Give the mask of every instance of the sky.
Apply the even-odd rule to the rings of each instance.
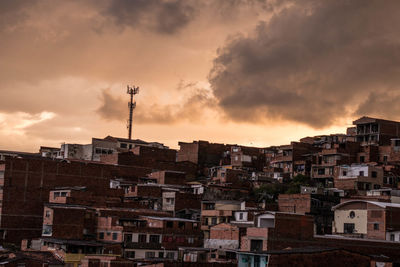
[[[287,144],[306,136],[345,132],[354,119],[366,115],[396,120],[400,119],[400,30],[399,1],[393,0],[169,0],[0,0],[0,149],[38,152],[40,145],[59,147],[61,143],[90,143],[92,137],[102,138],[108,135],[127,137],[128,99],[126,85],[140,86],[140,93],[136,97],[137,104],[133,117],[133,138],[161,142],[176,149],[179,141],[207,140],[213,142],[259,146]]]

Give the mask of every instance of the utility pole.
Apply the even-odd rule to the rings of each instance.
[[[132,86],[131,88],[128,84],[127,89],[127,94],[131,95],[130,96],[130,102],[128,103],[129,113],[129,119],[127,123],[128,133],[128,139],[131,140],[132,138],[132,124],[133,110],[136,106],[136,102],[134,99],[134,95],[138,94],[139,92],[139,87]]]

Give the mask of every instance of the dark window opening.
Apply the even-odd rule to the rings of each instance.
[[[354,233],[355,225],[354,223],[344,223],[344,233],[349,234],[350,234]]]

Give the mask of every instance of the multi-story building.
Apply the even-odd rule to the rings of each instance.
[[[345,190],[349,190],[361,192],[365,194],[365,191],[373,189],[377,189],[381,188],[383,184],[383,180],[384,172],[382,167],[364,164],[353,164],[351,165],[343,165],[335,167],[334,182],[335,187],[339,189]]]
[[[233,212],[238,210],[242,210],[245,203],[240,201],[226,200],[209,201],[203,200],[201,206],[201,230],[203,230],[205,238],[208,239],[209,235],[210,227],[222,223],[229,223],[233,218]]]
[[[395,203],[381,202],[362,200],[351,200],[339,204],[333,207],[335,219],[334,218],[333,232],[334,234],[361,238],[374,239],[390,241],[400,242],[400,204]]]
[[[315,162],[312,166],[311,177],[319,184],[324,187],[333,187],[334,171],[335,166],[347,164],[348,165],[357,162],[357,154],[360,149],[359,143],[353,142],[344,142],[342,143],[333,144],[329,143],[325,144],[321,152],[315,153]]]
[[[385,120],[381,119],[368,117],[365,116],[353,121],[353,125],[355,125],[357,129],[356,138],[357,142],[360,142],[362,145],[369,144],[390,145],[390,141],[392,138],[396,138],[400,137],[400,123],[396,121]]]
[[[167,217],[145,216],[140,216],[137,218],[123,219],[122,217],[119,221],[119,225],[123,227],[124,243],[124,253],[127,258],[136,259],[144,259],[165,258],[177,261],[178,259],[178,255],[179,247],[202,247],[203,243],[203,236],[200,227],[200,222],[198,221],[179,218]]]
[[[293,178],[294,170],[294,163],[302,161],[307,159],[307,155],[312,154],[319,151],[320,149],[315,147],[311,144],[298,142],[293,142],[289,145],[279,146],[276,153],[270,163],[270,166],[281,169],[283,174],[289,174]]]

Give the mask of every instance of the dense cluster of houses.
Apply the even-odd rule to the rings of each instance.
[[[40,147],[39,154],[0,150],[0,266],[213,266],[314,266],[343,264],[347,266],[400,266],[400,122],[366,117],[355,120],[345,134],[335,134],[303,138],[288,145],[261,148],[196,141],[191,143],[179,142],[179,150],[170,149],[160,143],[126,139],[109,136],[103,139],[93,138],[91,144],[62,144],[60,148]]]

